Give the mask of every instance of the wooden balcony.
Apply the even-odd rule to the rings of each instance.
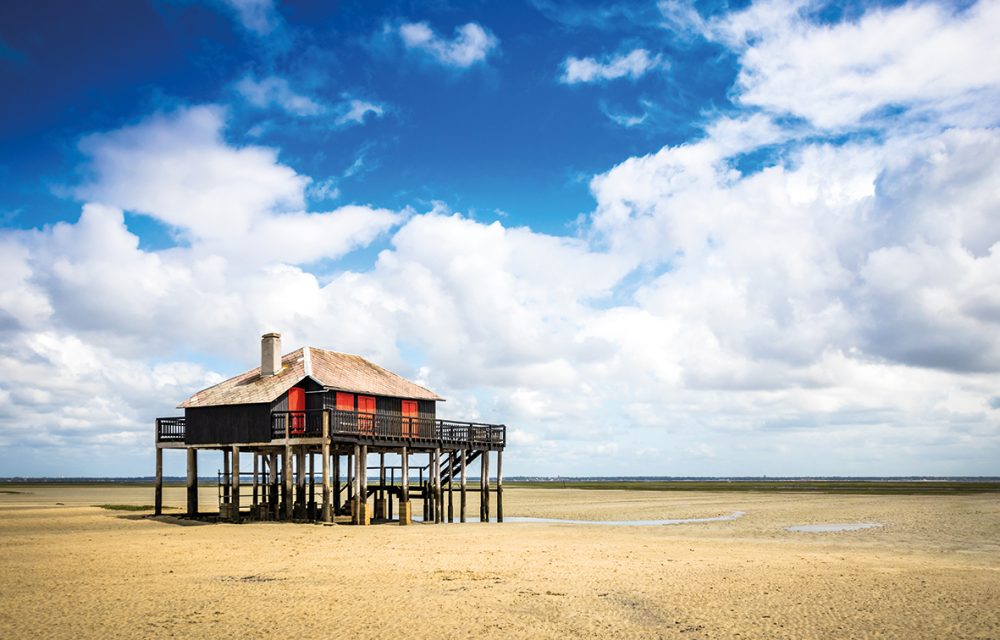
[[[465,446],[489,449],[503,449],[506,439],[506,425],[501,425],[406,416],[391,412],[369,413],[329,409],[301,412],[272,412],[270,430],[272,440],[322,438],[324,413],[329,415],[330,440],[376,443],[383,442],[409,442],[421,446]],[[156,419],[156,442],[185,442],[185,417],[165,417]]]

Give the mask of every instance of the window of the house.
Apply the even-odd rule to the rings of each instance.
[[[336,392],[336,410],[341,411],[355,411],[355,399],[353,394],[341,392]]]

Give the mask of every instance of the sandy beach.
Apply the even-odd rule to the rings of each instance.
[[[504,493],[507,516],[604,520],[709,518],[744,511],[737,519],[662,526],[616,526],[554,523],[525,523],[351,527],[277,523],[211,524],[96,508],[97,504],[151,504],[153,492],[147,487],[2,485],[0,491],[0,638],[358,637],[539,638],[1000,638],[1000,499],[996,494],[951,496],[872,496],[653,492],[510,488]],[[789,525],[877,522],[881,527],[831,533],[790,532]],[[168,486],[164,501],[181,512],[184,489]],[[214,503],[214,490],[202,490],[202,505]]]

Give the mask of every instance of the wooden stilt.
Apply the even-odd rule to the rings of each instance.
[[[401,526],[410,525],[412,517],[411,505],[409,501],[409,452],[407,447],[402,447],[401,452],[401,496],[399,506],[399,521]]]
[[[231,485],[230,518],[232,522],[237,523],[240,521],[240,451],[238,446],[232,446],[232,466]]]
[[[347,492],[348,503],[351,504],[356,493],[355,479],[355,474],[356,454],[359,447],[355,446],[355,458],[350,453],[346,455],[346,462]]]
[[[497,523],[503,523],[503,506],[502,497],[503,493],[502,482],[502,450],[497,450],[497,469],[496,474],[497,482],[496,491],[497,513]]]
[[[358,471],[359,479],[359,524],[366,526],[370,524],[371,514],[368,507],[367,497],[368,493],[367,476],[367,445],[361,445],[359,457],[359,467]]]
[[[381,520],[387,520],[386,494],[385,454],[383,452],[379,454],[379,488],[376,495],[375,508],[375,518]]]
[[[467,450],[463,449],[459,451],[460,457],[461,472],[460,479],[460,522],[465,523],[466,521],[466,504],[467,500],[466,496],[467,484]]]
[[[334,514],[338,514],[341,509],[341,483],[340,478],[341,474],[340,461],[341,454],[337,453],[333,455],[333,508]]]
[[[489,450],[484,450],[483,454],[484,466],[484,485],[485,489],[484,494],[484,499],[485,517],[483,521],[488,523],[490,518],[490,467]]]
[[[447,513],[447,520],[450,524],[454,522],[453,493],[453,477],[455,458],[455,452],[453,451],[449,453],[448,462],[448,469],[447,490],[448,494]]]
[[[154,497],[154,515],[162,515],[163,499],[162,483],[163,477],[163,450],[159,446],[155,446],[155,474]]]
[[[279,455],[276,451],[269,454],[269,463],[268,467],[269,477],[268,506],[268,519],[277,519],[279,514],[278,512],[279,506],[279,482],[278,463]]]
[[[433,476],[435,504],[435,523],[444,523],[443,495],[441,477],[441,468],[440,461],[441,451],[437,447],[434,452],[434,472]]]
[[[316,519],[315,480],[315,456],[313,451],[308,451],[306,455],[308,459],[308,476],[307,480],[308,486],[308,503],[306,511],[308,519]]]
[[[323,478],[322,497],[322,507],[321,518],[324,523],[331,523],[333,520],[331,498],[330,457],[329,422],[329,412],[324,410],[322,416],[322,474]]]
[[[481,452],[480,489],[480,522],[487,522],[488,520],[487,502],[488,498],[486,488],[488,470],[487,465],[487,453],[485,450]]]
[[[259,458],[260,454],[256,451],[252,451],[253,482],[252,480],[252,500],[251,504],[253,512],[256,512],[258,506],[259,492],[259,475],[260,471]]]
[[[231,480],[230,476],[231,472],[230,461],[230,453],[229,449],[223,449],[223,470],[222,481],[223,485],[222,490],[222,503],[227,505],[231,503],[230,490],[231,484]]]
[[[295,455],[296,488],[295,499],[296,518],[305,518],[306,504],[306,469],[305,450],[303,446],[298,446]]]
[[[359,501],[357,497],[359,494],[358,488],[359,476],[357,467],[360,456],[360,445],[354,445],[354,453],[353,476],[350,485],[350,491],[352,496],[351,500],[352,524],[359,524]]]
[[[386,491],[387,505],[387,519],[391,521],[393,518],[393,490]],[[394,469],[390,469],[389,487],[394,489],[395,483]]]
[[[286,444],[282,462],[283,491],[282,498],[284,509],[284,518],[290,521],[293,517],[294,502],[293,493],[293,482],[291,446]]]
[[[198,515],[198,486],[197,449],[193,448],[187,448],[187,476],[186,480],[187,500],[187,516],[194,517]]]

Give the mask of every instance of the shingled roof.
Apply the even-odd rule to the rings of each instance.
[[[180,404],[177,408],[191,408],[213,406],[272,402],[289,389],[308,376],[319,384],[334,390],[420,400],[444,400],[440,396],[357,355],[340,353],[311,347],[304,347],[282,356],[282,370],[273,376],[261,377],[259,367],[255,368],[196,393]]]

